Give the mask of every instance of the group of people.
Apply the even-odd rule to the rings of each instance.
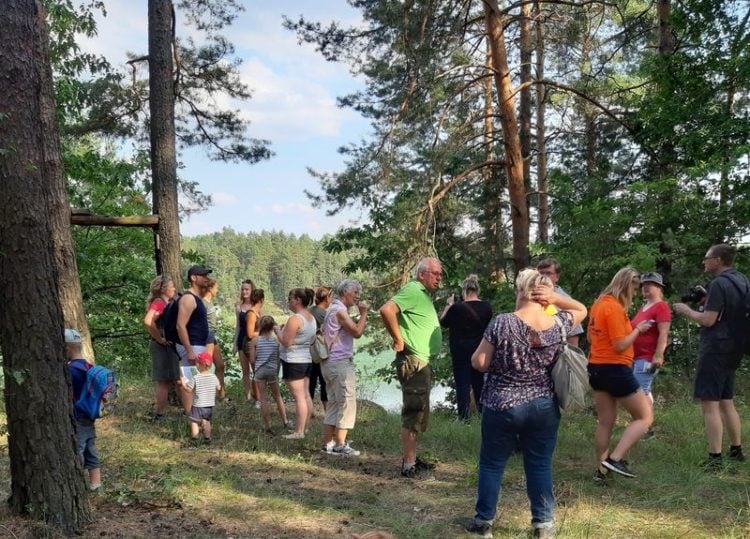
[[[606,481],[610,472],[627,477],[637,477],[624,456],[641,440],[652,435],[653,403],[651,387],[655,374],[663,364],[665,351],[668,345],[672,311],[698,323],[701,327],[693,396],[701,404],[708,443],[708,457],[702,464],[706,470],[721,469],[723,430],[728,430],[729,444],[728,459],[741,462],[745,460],[741,444],[740,419],[733,402],[735,373],[743,354],[738,328],[743,328],[745,313],[744,299],[750,292],[750,281],[733,267],[735,248],[725,244],[712,245],[703,259],[704,269],[714,276],[700,304],[692,307],[684,303],[667,304],[664,300],[664,281],[657,272],[640,273],[630,266],[619,270],[588,311],[589,362],[587,368],[597,416],[594,444],[597,464],[594,480]],[[472,367],[486,373],[482,395],[482,438],[479,467],[478,492],[474,518],[465,525],[468,531],[491,538],[505,464],[518,445],[522,450],[534,537],[554,537],[552,461],[560,418],[551,372],[564,335],[575,335],[576,328],[587,315],[586,306],[566,295],[557,285],[560,268],[553,260],[545,260],[535,269],[521,270],[516,279],[516,311],[495,316],[472,356]],[[619,405],[629,412],[632,419],[613,448],[611,439]],[[627,315],[639,288],[645,302],[631,320]]]
[[[461,300],[451,297],[439,316],[432,297],[444,278],[440,260],[430,257],[419,261],[412,279],[378,310],[395,352],[394,368],[402,391],[401,427],[402,457],[400,475],[413,478],[436,464],[417,454],[418,435],[428,429],[432,366],[442,347],[442,327],[448,328],[460,420],[470,416],[471,391],[482,419],[476,512],[466,529],[490,538],[506,463],[515,450],[522,452],[535,537],[554,537],[552,463],[561,416],[551,372],[564,338],[576,346],[587,314],[588,373],[598,420],[594,440],[597,481],[607,481],[610,474],[637,477],[624,457],[639,441],[652,435],[653,409],[652,382],[663,362],[668,345],[672,311],[701,325],[698,360],[693,395],[701,404],[708,444],[707,470],[721,467],[723,430],[727,430],[730,443],[727,458],[744,462],[739,416],[733,402],[735,373],[743,354],[735,335],[750,286],[748,279],[732,267],[736,251],[729,244],[712,245],[703,259],[704,269],[714,276],[699,306],[665,303],[663,277],[655,272],[640,273],[630,266],[619,270],[589,309],[559,288],[560,265],[550,258],[516,275],[516,310],[493,317],[490,304],[480,299],[477,275],[471,275],[463,282]],[[271,431],[267,392],[273,395],[283,423],[292,430],[285,439],[305,439],[312,414],[312,376],[319,377],[326,398],[323,451],[329,454],[359,455],[346,439],[356,420],[356,373],[354,367],[354,342],[366,329],[369,305],[360,299],[362,287],[357,281],[346,279],[334,289],[294,288],[288,294],[289,320],[282,326],[263,313],[264,291],[244,280],[237,306],[236,349],[239,353],[246,397],[259,400],[265,429]],[[174,281],[160,276],[153,280],[144,322],[149,333],[156,401],[154,419],[164,414],[170,385],[178,385],[194,438],[202,426],[205,440],[211,437],[211,412],[216,395],[224,396],[223,359],[216,341],[211,300],[217,289],[208,269],[194,265],[187,272],[190,288],[176,299]],[[92,425],[81,425],[78,447],[94,488],[101,484]],[[180,343],[168,343],[158,322],[170,301],[177,301],[177,331]],[[289,423],[278,387],[279,370],[295,402],[295,424]],[[633,418],[613,447],[611,438],[619,407],[623,407]],[[66,329],[66,352],[71,363],[80,360],[80,335]],[[320,335],[327,353],[314,376],[312,345]],[[638,290],[643,296],[643,305],[630,320],[628,314]],[[356,306],[358,318],[349,313]]]

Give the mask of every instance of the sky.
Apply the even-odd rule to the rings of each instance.
[[[358,24],[359,14],[343,0],[287,0],[261,1],[244,1],[245,10],[224,33],[236,47],[236,56],[244,60],[239,70],[243,81],[250,87],[253,97],[250,101],[234,104],[251,123],[248,133],[251,137],[270,140],[273,158],[254,165],[210,161],[201,148],[186,150],[179,159],[183,166],[179,173],[181,177],[197,182],[201,191],[212,196],[214,207],[185,219],[180,227],[183,235],[191,236],[219,231],[228,226],[241,233],[275,230],[299,235],[307,234],[316,240],[362,218],[360,210],[351,209],[333,217],[326,216],[326,208],[313,208],[303,190],[320,192],[317,181],[308,174],[307,166],[319,171],[334,172],[343,170],[343,160],[336,150],[340,147],[367,137],[369,126],[356,112],[336,107],[336,98],[362,87],[362,82],[354,79],[345,65],[327,62],[309,45],[298,45],[296,34],[282,28],[282,14],[294,20],[301,16],[326,23],[334,20]],[[107,15],[98,17],[98,36],[85,42],[84,49],[102,54],[115,66],[124,67],[128,52],[140,54],[147,52],[147,1],[110,0],[106,2]],[[178,27],[178,38],[187,38],[189,29]]]

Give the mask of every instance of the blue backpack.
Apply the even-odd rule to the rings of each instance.
[[[76,361],[70,366],[86,373],[85,381],[81,393],[74,404],[76,415],[87,419],[94,420],[107,416],[114,411],[119,386],[116,381],[116,376],[114,372],[100,365],[90,365],[84,362]]]

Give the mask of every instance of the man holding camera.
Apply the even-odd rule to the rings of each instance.
[[[741,422],[733,401],[735,373],[743,354],[740,344],[733,331],[737,318],[743,316],[743,295],[750,285],[746,277],[732,267],[735,255],[735,249],[725,243],[711,246],[703,259],[704,270],[715,277],[709,284],[702,311],[692,309],[684,303],[676,303],[673,307],[675,312],[700,324],[699,354],[694,387],[694,398],[700,401],[709,448],[709,455],[705,464],[708,469],[716,469],[722,466],[722,430],[726,428],[730,441],[729,458],[736,461],[745,461],[741,445]]]

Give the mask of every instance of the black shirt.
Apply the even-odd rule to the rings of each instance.
[[[448,310],[440,322],[442,326],[450,330],[450,340],[458,339],[481,340],[482,336],[492,317],[492,308],[489,302],[481,300],[472,300],[454,303]]]
[[[740,291],[744,292],[750,284],[745,276],[733,268],[731,268],[715,277],[708,285],[708,292],[703,311],[711,311],[719,313],[716,323],[710,327],[701,327],[700,332],[699,353],[704,354],[741,354],[739,347],[739,340],[734,338],[733,333],[736,318],[742,316],[742,295]]]

